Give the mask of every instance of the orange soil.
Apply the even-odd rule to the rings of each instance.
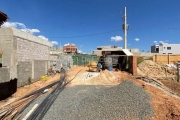
[[[168,94],[162,90],[158,88],[148,84],[141,80],[138,80],[132,77],[132,75],[125,72],[118,71],[118,72],[112,71],[114,72],[102,71],[99,76],[96,77],[86,81],[78,79],[75,78],[69,85],[69,87],[71,87],[77,85],[83,85],[81,84],[88,85],[102,85],[111,86],[119,84],[123,81],[126,80],[130,80],[132,81],[143,88],[150,94],[152,95],[152,98],[151,103],[155,111],[155,115],[153,118],[153,120],[179,120],[180,118],[180,98],[177,98]],[[22,87],[18,88],[17,92],[11,97],[6,100],[0,102],[0,106],[1,105],[5,103],[9,100],[14,98],[18,98],[23,96],[42,87],[47,85],[58,80],[60,76],[61,75],[57,74],[52,78],[51,76],[50,79],[45,82],[41,81],[38,81],[32,84],[27,87]],[[78,78],[78,75],[88,71],[88,67],[74,67],[67,72],[67,80],[70,80],[75,77],[76,74],[81,70],[81,71],[77,76]]]
[[[48,80],[44,81],[40,80],[29,85],[23,87],[19,87],[16,92],[17,93],[15,93],[10,97],[5,100],[0,101],[0,105],[2,105],[14,99],[23,97],[24,96],[27,94],[28,94],[39,89],[52,83],[58,80],[59,80],[60,76],[60,74],[56,74],[56,75],[52,77],[50,76],[49,75]]]

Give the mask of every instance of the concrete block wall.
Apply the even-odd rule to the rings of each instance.
[[[8,29],[2,30],[4,29],[0,29],[0,51],[1,51],[3,52],[2,57],[3,58],[2,62],[3,66],[8,66],[10,67],[11,60],[13,48],[13,40],[12,42],[13,38],[12,35],[12,31]]]
[[[46,68],[47,64],[47,61],[35,60],[34,63],[34,80],[39,80],[41,76],[46,74],[47,72],[47,66]],[[34,81],[33,80],[33,82],[34,82]]]
[[[14,28],[0,28],[0,49],[3,53],[2,58],[3,56],[2,62],[3,66],[9,68],[9,71],[3,70],[8,73],[7,74],[9,73],[10,78],[3,78],[0,74],[0,78],[8,80],[16,78],[18,78],[18,86],[20,86],[26,83],[29,77],[34,80],[37,78],[39,80],[40,76],[45,75],[49,66],[50,66],[49,59],[50,61],[50,47],[53,45],[48,41],[32,35],[21,31]],[[40,62],[35,62],[38,61]]]
[[[31,60],[33,61],[28,61],[18,62],[17,71],[18,77],[18,81],[17,85],[18,87],[26,85],[36,81],[40,79],[41,76],[46,74],[47,72],[48,61],[36,60]]]
[[[58,56],[56,55],[50,55],[50,59],[51,61],[58,60]]]
[[[12,76],[13,72],[14,74],[13,67],[13,63],[15,60],[14,61],[13,46],[13,37],[12,35],[13,33],[11,29],[0,29],[0,50],[3,54],[2,55],[3,60],[2,58],[2,66],[7,67],[7,68],[0,69],[2,70],[0,71],[5,73],[3,74],[9,74],[8,77],[2,76],[0,76],[0,79],[4,80],[3,81],[0,81],[0,83],[4,81],[5,80],[6,81],[11,80],[9,79],[13,79],[18,76]],[[5,69],[9,69],[8,71]]]
[[[46,53],[49,53],[49,49],[51,49],[49,47],[41,44],[26,40],[27,39],[19,38],[17,36],[17,60],[20,61],[35,60],[49,60],[50,55]]]
[[[7,68],[0,68],[0,83],[7,82],[10,80],[10,69],[6,67]]]
[[[32,77],[32,62],[28,61],[30,62],[18,62],[17,70],[18,78],[17,85],[18,87],[26,85],[31,83],[32,82],[27,79],[30,79],[31,81]]]

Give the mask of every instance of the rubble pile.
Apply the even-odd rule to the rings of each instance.
[[[157,63],[150,60],[146,60],[142,62],[143,63],[138,64],[138,66],[137,70],[139,75],[153,77],[158,77],[156,78],[165,77],[175,77],[173,76],[177,75],[177,70],[171,67],[168,67],[168,66],[161,63]]]

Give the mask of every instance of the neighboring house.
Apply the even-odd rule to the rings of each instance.
[[[3,52],[2,57],[2,68],[0,68],[0,83],[3,82],[7,82],[11,80],[12,79],[18,79],[17,82],[17,86],[23,86],[27,84],[29,83],[27,82],[34,82],[40,78],[41,76],[46,74],[50,65],[50,47],[52,47],[52,45],[49,41],[45,40],[42,39],[38,37],[22,31],[14,28],[0,28],[0,51],[2,51]]]
[[[63,52],[69,54],[76,54],[77,52],[77,46],[74,44],[68,44],[70,43],[66,44],[63,46]]]
[[[151,53],[167,54],[180,54],[180,49],[179,51],[180,45],[180,44],[173,44],[163,43],[158,44],[160,45],[155,45],[151,46]]]

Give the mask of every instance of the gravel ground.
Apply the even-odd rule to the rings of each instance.
[[[60,94],[43,119],[46,120],[103,120],[110,120],[108,119],[115,120],[119,119],[128,120],[137,120],[135,119],[142,120],[148,120],[152,118],[153,114],[154,114],[153,109],[150,103],[151,96],[139,86],[130,81],[124,81],[119,85],[111,88],[102,86],[78,86],[65,88]]]

